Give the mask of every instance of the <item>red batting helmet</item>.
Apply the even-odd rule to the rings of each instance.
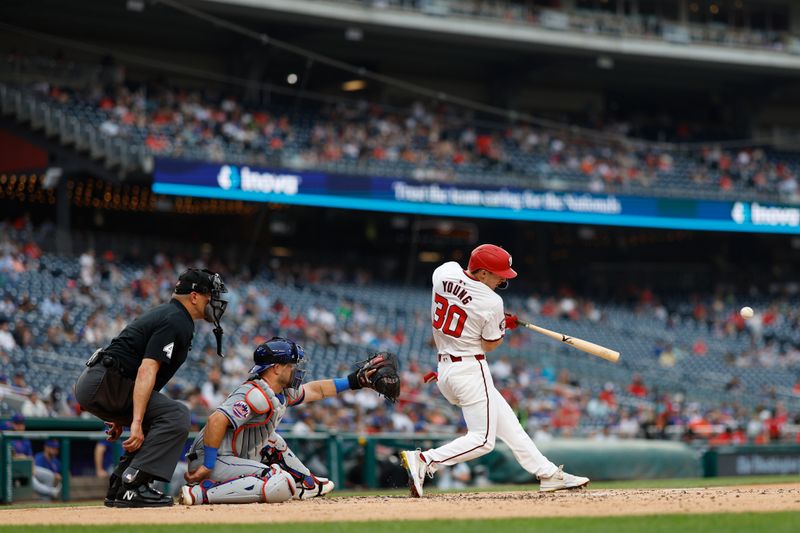
[[[468,270],[473,272],[479,269],[483,269],[506,279],[516,278],[517,274],[511,267],[512,263],[512,257],[507,251],[495,245],[489,244],[484,244],[477,247],[472,251],[468,265]]]

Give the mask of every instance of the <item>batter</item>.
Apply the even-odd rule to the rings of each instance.
[[[497,436],[507,444],[522,467],[539,479],[541,492],[582,487],[589,483],[589,478],[568,474],[545,457],[524,430],[510,406],[494,386],[485,355],[502,345],[505,330],[517,327],[517,316],[504,313],[503,300],[494,290],[507,287],[508,280],[518,276],[512,268],[512,259],[508,252],[495,245],[485,244],[473,249],[466,271],[457,262],[448,262],[438,267],[433,274],[432,306],[431,313],[434,340],[438,351],[438,387],[449,403],[461,407],[468,430],[466,434],[442,446],[424,451],[401,451],[400,456],[409,477],[409,484],[412,496],[422,498],[425,475],[432,476],[440,465],[449,466],[476,458],[493,451]]]

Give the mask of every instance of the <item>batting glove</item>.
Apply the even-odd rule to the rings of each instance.
[[[518,317],[510,313],[505,313],[505,324],[506,330],[512,330],[518,327]]]

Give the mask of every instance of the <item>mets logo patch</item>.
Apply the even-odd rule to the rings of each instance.
[[[250,408],[245,401],[238,401],[232,406],[232,410],[233,414],[236,418],[243,419],[247,418],[250,412]]]

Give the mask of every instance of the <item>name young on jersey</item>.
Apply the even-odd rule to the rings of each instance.
[[[455,282],[446,280],[442,282],[444,292],[449,293],[458,298],[462,305],[466,305],[472,301],[472,296],[468,292],[464,286],[462,285],[462,281]]]

